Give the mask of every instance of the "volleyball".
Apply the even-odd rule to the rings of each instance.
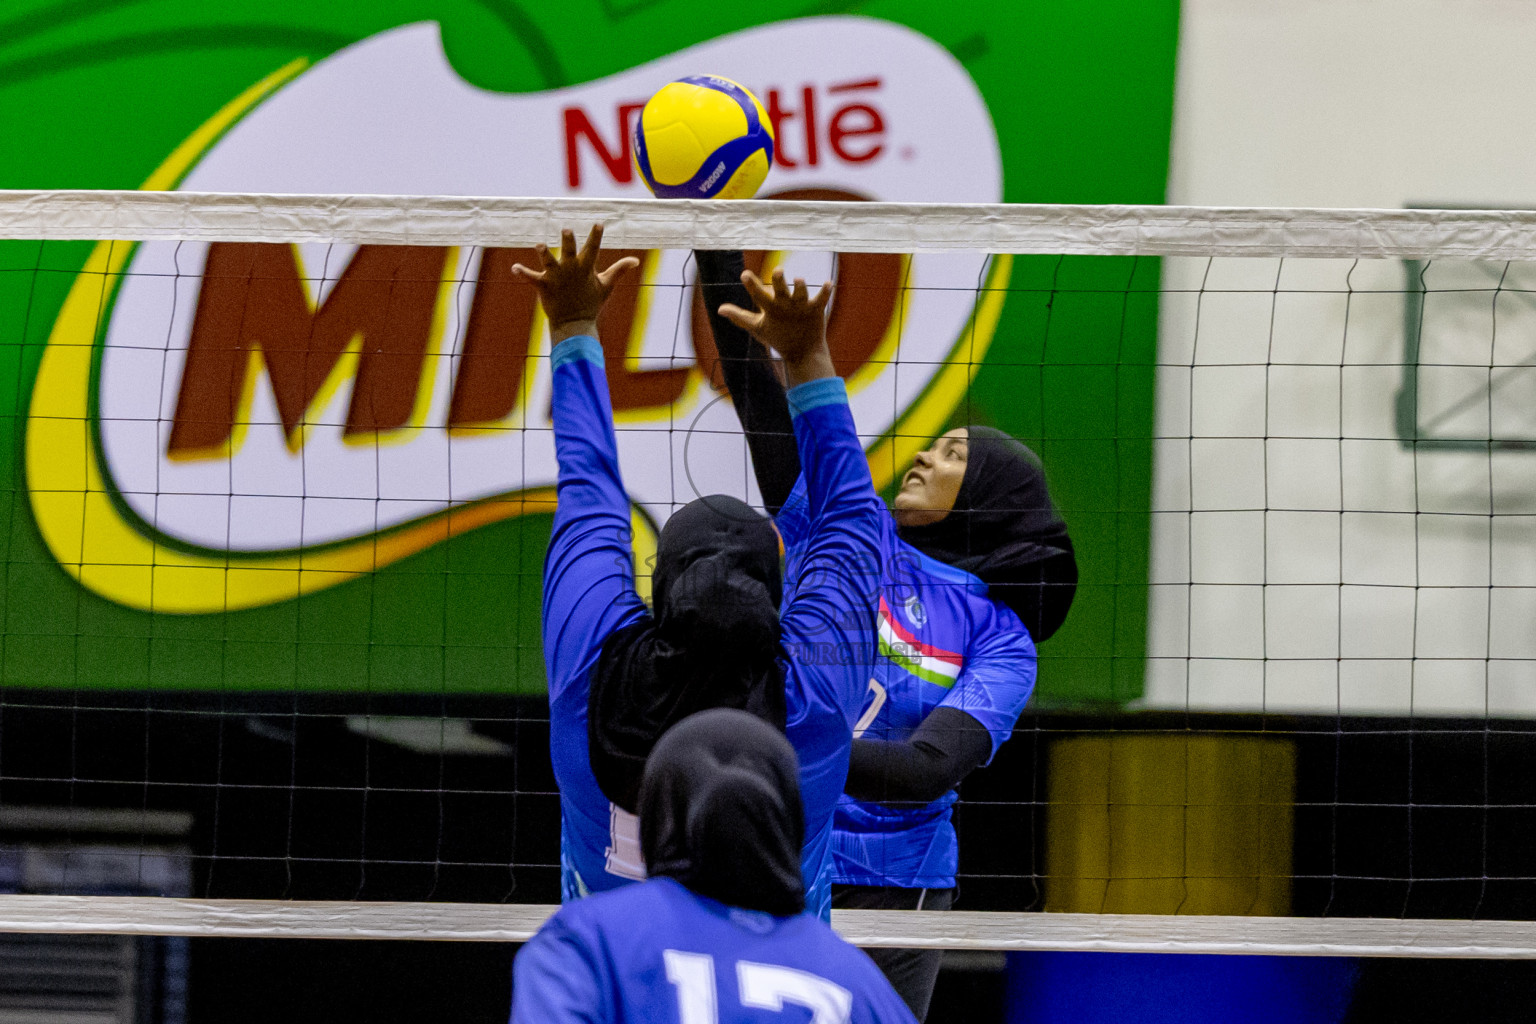
[[[650,190],[659,198],[704,198],[739,199],[752,197],[764,181],[772,161],[775,140],[767,114],[755,96],[740,84],[717,75],[683,77],[662,87],[645,104],[634,128],[634,155],[637,169]]]

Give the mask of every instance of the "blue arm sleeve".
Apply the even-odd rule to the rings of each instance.
[[[611,1008],[600,979],[598,967],[585,942],[556,915],[519,951],[514,962],[511,1023],[516,1024],[598,1024],[612,1019]]]
[[[797,556],[804,543],[808,529],[808,497],[805,478],[803,473],[796,481],[789,495],[775,517],[775,522],[784,543],[786,551],[792,557]]]
[[[983,725],[992,736],[992,755],[1009,736],[1017,719],[1031,696],[1037,678],[1037,659],[1035,646],[1027,630],[1012,612],[992,601],[989,616],[977,624],[976,641],[955,684],[939,705],[965,712]]]
[[[806,531],[805,544],[788,569],[789,586],[781,622],[785,643],[801,669],[799,674],[810,692],[801,696],[841,712],[851,727],[863,700],[868,669],[874,662],[874,619],[880,578],[879,553],[881,518],[889,514],[874,491],[865,455],[854,428],[843,381],[826,377],[789,390],[788,397],[804,473]]]
[[[647,614],[635,589],[629,500],[622,484],[601,349],[596,338],[580,335],[561,342],[553,352],[553,419],[558,466],[557,505],[544,571],[542,637],[551,700],[570,685],[584,682],[602,644],[610,634]]]

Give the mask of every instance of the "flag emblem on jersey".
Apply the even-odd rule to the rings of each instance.
[[[921,628],[927,623],[927,615],[924,607],[917,595],[913,594],[906,599],[905,606],[907,617],[916,627]]]
[[[882,595],[879,607],[879,647],[880,653],[922,680],[947,688],[952,687],[963,665],[963,655],[924,643],[901,625],[886,599]]]

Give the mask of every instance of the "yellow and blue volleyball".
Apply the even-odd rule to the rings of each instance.
[[[650,190],[659,198],[750,198],[761,186],[773,161],[774,139],[771,124],[763,107],[750,91],[733,81],[715,75],[685,77],[661,87],[646,103],[635,125],[633,150],[637,169]]]

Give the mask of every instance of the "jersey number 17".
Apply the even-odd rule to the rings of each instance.
[[[824,978],[791,968],[748,961],[737,961],[736,968],[739,997],[743,1007],[782,1012],[787,1004],[809,1008],[812,1014],[811,1024],[849,1024],[853,996],[848,990]],[[663,953],[668,981],[676,988],[680,1024],[719,1024],[719,1011],[716,987],[714,958],[710,955],[667,949]]]

